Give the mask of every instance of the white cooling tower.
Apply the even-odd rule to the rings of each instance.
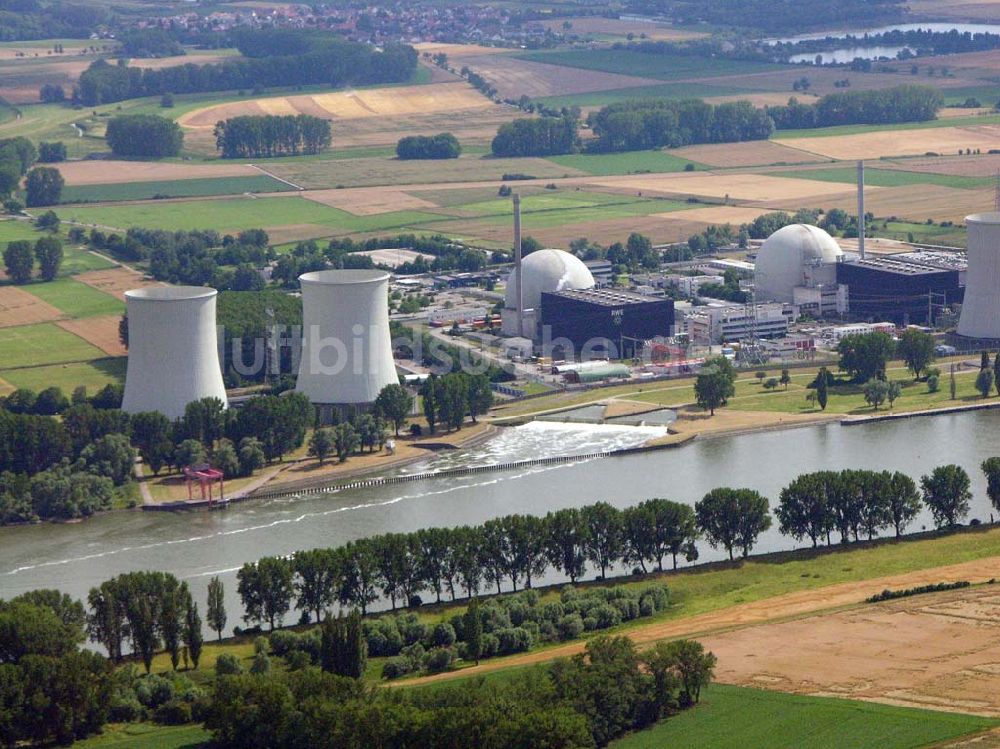
[[[307,273],[300,276],[303,306],[303,344],[296,389],[306,395],[313,404],[360,405],[372,403],[384,386],[399,383],[393,359],[388,316],[388,290],[389,274],[379,270],[327,270]]]
[[[1000,339],[1000,213],[993,212],[966,216],[968,269],[966,275],[966,287],[957,334],[971,338]]]
[[[122,409],[130,413],[158,411],[171,419],[182,417],[188,403],[207,397],[216,397],[226,404],[227,398],[218,355],[216,327],[216,289],[188,286],[168,287],[149,287],[125,292],[128,321],[129,344],[126,380]]]

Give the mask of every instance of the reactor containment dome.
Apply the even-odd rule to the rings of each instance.
[[[219,360],[216,325],[216,289],[188,286],[168,287],[149,287],[125,292],[128,326],[128,360],[122,408],[127,413],[158,411],[173,420],[182,417],[188,403],[213,396],[226,404],[227,398]]]
[[[755,264],[755,292],[758,301],[794,302],[794,290],[798,287],[814,288],[818,286],[836,284],[836,265],[843,259],[843,252],[834,239],[817,225],[793,224],[784,227],[773,233],[762,245],[758,252]]]
[[[968,269],[966,275],[966,287],[957,332],[960,336],[982,339],[1000,339],[1000,213],[992,212],[966,216]]]
[[[590,289],[595,287],[595,280],[589,268],[572,253],[557,249],[542,249],[534,252],[524,257],[521,268],[512,271],[507,282],[502,320],[503,332],[508,335],[527,335],[532,338],[538,337],[535,330],[540,315],[542,294],[562,291]],[[525,330],[517,331],[517,281],[520,273],[522,279],[521,292],[522,313]]]
[[[318,406],[365,406],[371,404],[386,385],[399,383],[394,361],[389,326],[388,297],[389,273],[377,270],[324,270],[300,275],[303,309],[303,343],[296,388]]]

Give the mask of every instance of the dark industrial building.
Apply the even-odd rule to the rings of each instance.
[[[852,316],[878,321],[891,321],[901,325],[927,323],[930,310],[936,313],[946,306],[961,302],[964,296],[964,263],[926,253],[867,258],[839,263],[837,267],[837,282],[848,286],[849,307]]]
[[[594,356],[602,353],[610,358],[628,358],[634,356],[637,345],[641,350],[642,342],[658,337],[670,337],[675,321],[673,300],[646,296],[632,292],[609,289],[588,289],[542,293],[541,298],[542,344],[552,348],[554,357],[567,358],[579,356],[581,352]],[[572,346],[572,352],[567,350],[567,340]]]

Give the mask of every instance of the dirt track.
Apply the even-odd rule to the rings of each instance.
[[[935,583],[963,580],[982,582],[1000,576],[1000,556],[980,560],[858,582],[844,583],[811,590],[801,591],[696,616],[639,626],[626,633],[632,640],[641,645],[667,639],[697,636],[709,644],[723,641],[710,637],[732,630],[765,624],[785,621],[824,611],[846,607],[861,603],[868,597],[886,588],[899,589]],[[540,663],[582,652],[584,642],[574,642],[546,650],[483,662],[477,667],[400,682],[407,686]],[[914,647],[920,654],[919,645],[899,638],[891,639],[897,648]],[[996,689],[996,714],[1000,715],[1000,689]],[[720,669],[720,681],[736,680],[726,678]],[[1000,643],[995,658],[1000,662]],[[995,638],[997,633],[994,628],[990,635]]]

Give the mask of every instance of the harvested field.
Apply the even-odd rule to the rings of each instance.
[[[686,240],[692,233],[704,229],[704,223],[685,223],[683,217],[686,211],[678,211],[675,219],[667,220],[663,214],[657,215],[611,218],[602,220],[570,222],[559,226],[534,227],[529,216],[524,219],[524,232],[548,247],[566,247],[572,240],[582,237],[604,244],[624,241],[633,231],[647,236],[655,243]],[[497,247],[509,247],[510,237],[510,225],[480,220],[471,221],[451,221],[433,228],[450,237],[477,239]]]
[[[900,169],[907,171],[931,173],[956,176],[983,177],[994,177],[1000,169],[1000,154],[980,154],[972,156],[961,156],[955,155],[949,156],[913,158],[895,161],[889,160],[882,160],[879,164],[879,168]]]
[[[751,222],[759,216],[769,212],[768,208],[726,206],[698,208],[684,211],[661,214],[659,216],[669,221],[678,221],[702,223],[707,225],[716,224],[728,224],[738,225]]]
[[[776,106],[783,106],[787,104],[790,97],[784,92],[766,92],[764,93],[755,93],[724,95],[705,97],[705,101],[715,105],[728,102],[741,101],[750,101],[755,107]],[[817,98],[799,93],[796,98],[805,103],[810,103],[812,99]]]
[[[402,210],[436,208],[437,206],[433,203],[400,190],[385,189],[373,190],[347,190],[329,189],[325,190],[303,192],[300,196],[318,203],[340,209],[359,216],[374,215]]]
[[[504,98],[518,99],[522,95],[536,98],[640,87],[659,83],[655,79],[597,71],[587,71],[582,69],[512,58],[493,56],[463,58],[463,63],[485,78],[496,87],[500,96]]]
[[[333,120],[446,112],[488,108],[494,105],[466,83],[443,84],[393,87],[286,97],[274,97],[215,105],[195,110],[180,117],[177,122],[188,129],[212,129],[219,120],[246,114],[307,114]]]
[[[784,163],[792,164],[817,160],[815,156],[807,154],[774,141],[752,141],[740,143],[696,145],[670,150],[669,153],[679,157],[713,166],[728,167],[763,166]]]
[[[67,59],[55,55],[44,59],[8,61],[0,63],[0,77],[3,81],[2,92],[3,98],[9,103],[16,104],[35,103],[39,102],[39,89],[46,84],[60,85],[66,88],[71,87],[81,74],[93,61],[95,57],[71,57]]]
[[[473,56],[506,54],[516,51],[512,49],[471,44],[464,44],[437,42],[424,42],[411,45],[422,55],[426,53],[433,55],[443,52],[450,59],[458,59]]]
[[[729,86],[750,91],[763,92],[785,92],[786,98],[796,95],[792,88],[795,80],[802,76],[804,70],[799,66],[789,65],[782,68],[769,71],[726,74],[721,76],[699,78],[703,81],[720,86]],[[841,91],[835,84],[846,76],[841,68],[808,66],[807,70],[810,83],[810,90],[806,97],[799,95],[800,100],[811,95],[820,96]],[[849,76],[851,80],[851,90],[869,90],[886,88],[906,83],[913,83],[912,76],[887,73],[870,73],[863,75]],[[946,89],[968,85],[968,80],[936,78],[934,82],[935,87]],[[693,73],[688,80],[700,80]]]
[[[66,161],[57,165],[67,186],[192,179],[243,176],[257,176],[261,172],[246,164],[225,163],[201,164],[161,163],[152,162],[100,160]]]
[[[74,320],[65,320],[55,323],[61,328],[81,338],[85,341],[95,346],[105,353],[112,356],[127,356],[127,350],[120,340],[119,331],[120,316],[113,315]]]
[[[703,37],[707,34],[683,29],[678,29],[659,23],[617,19],[593,16],[563,18],[542,22],[545,27],[557,33],[584,35],[592,34],[596,35],[625,36],[632,33],[637,37],[644,35],[647,39],[675,41]],[[568,22],[572,25],[568,31],[563,28],[563,22]]]
[[[623,177],[596,179],[591,184],[610,188],[636,190],[645,193],[672,195],[691,195],[714,198],[723,198],[727,195],[730,199],[756,202],[809,200],[813,195],[818,197],[843,194],[845,189],[843,184],[824,182],[813,180],[799,180],[770,175],[695,172],[679,174],[657,175],[639,175]],[[873,194],[881,188],[869,188]]]
[[[227,61],[242,59],[241,55],[225,55],[206,53],[192,53],[180,56],[156,58],[134,58],[130,60],[130,66],[148,69],[159,69],[191,64],[197,65],[212,64]]]
[[[28,292],[16,287],[6,286],[0,288],[0,328],[34,324],[55,320],[63,317],[63,313],[55,307],[41,300]]]
[[[964,224],[965,215],[994,209],[994,190],[987,188],[972,190],[933,185],[911,185],[891,188],[866,188],[866,209],[881,217],[897,216],[922,224],[928,217],[937,221],[949,220]],[[857,204],[852,193],[839,196],[823,203],[823,207],[827,209],[837,207],[850,211]]]
[[[109,270],[91,271],[75,275],[75,280],[82,282],[98,290],[114,296],[119,299],[124,301],[124,292],[128,290],[146,287],[164,285],[159,282],[144,279],[141,273],[122,267],[118,267]]]
[[[720,681],[804,694],[830,695],[902,705],[1000,717],[1000,596],[994,588],[986,588],[921,596],[788,622],[750,627],[701,639],[704,645],[719,657],[717,676]]]
[[[944,127],[906,130],[895,129],[849,135],[782,139],[778,141],[783,145],[809,153],[840,160],[859,159],[875,159],[885,156],[925,155],[931,152],[938,154],[955,154],[960,149],[980,149],[985,152],[991,149],[1000,148],[1000,125],[979,125],[964,127]]]

